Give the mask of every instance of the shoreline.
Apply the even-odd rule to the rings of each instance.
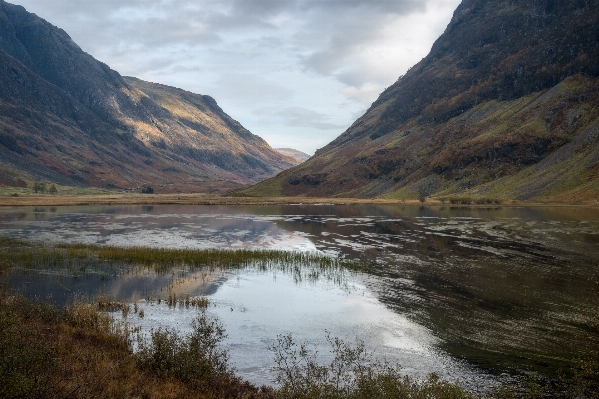
[[[537,202],[513,201],[496,204],[453,204],[436,200],[428,200],[423,203],[417,200],[406,200],[371,198],[366,199],[358,198],[297,197],[235,197],[213,196],[202,194],[103,194],[93,195],[53,196],[49,195],[27,196],[14,197],[10,196],[0,196],[0,207],[37,206],[73,206],[96,205],[228,205],[232,206],[281,205],[394,205],[421,206],[482,207],[516,207],[520,206],[535,207],[588,207],[599,208],[599,202],[595,201],[570,203],[566,202]]]

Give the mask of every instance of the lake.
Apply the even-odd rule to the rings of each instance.
[[[295,337],[317,346],[326,360],[326,332],[349,341],[362,340],[374,355],[402,365],[406,373],[420,377],[434,371],[446,378],[468,381],[471,388],[488,387],[496,377],[532,372],[551,378],[571,366],[590,344],[585,324],[599,313],[599,293],[592,279],[599,276],[599,209],[580,207],[460,207],[449,206],[299,205],[271,206],[108,206],[0,208],[0,235],[22,240],[172,248],[279,249],[293,251],[316,251],[335,257],[361,260],[369,266],[365,272],[340,271],[334,276],[247,267],[240,270],[203,271],[177,270],[164,276],[148,272],[112,273],[65,273],[60,270],[12,270],[10,285],[30,296],[49,296],[57,304],[68,303],[76,295],[92,296],[102,293],[136,304],[145,311],[143,319],[131,313],[126,321],[142,326],[142,332],[161,326],[171,326],[185,331],[198,310],[168,306],[155,300],[172,292],[180,296],[206,295],[212,305],[207,309],[224,323],[229,337],[225,344],[241,376],[259,384],[272,382],[272,355],[266,348],[274,343],[278,334],[293,333]]]

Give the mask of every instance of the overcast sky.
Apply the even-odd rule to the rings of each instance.
[[[364,112],[383,90],[427,54],[433,43],[445,29],[461,0],[7,0],[20,5],[66,31],[81,48],[123,75],[174,86],[214,97],[224,111],[254,133],[262,137],[273,147],[291,147],[312,154],[342,133]]]

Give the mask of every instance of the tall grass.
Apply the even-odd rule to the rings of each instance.
[[[185,306],[199,307],[206,306],[200,298],[172,297],[171,289],[179,282],[194,274],[193,278],[198,278],[198,272],[204,280],[212,275],[225,271],[251,269],[260,272],[282,272],[291,276],[296,283],[326,281],[342,287],[347,287],[350,276],[357,271],[364,271],[369,265],[364,262],[345,260],[315,252],[294,252],[277,250],[223,249],[177,249],[103,246],[78,244],[67,244],[47,245],[39,243],[0,238],[0,262],[11,266],[14,272],[26,273],[30,271],[50,271],[59,277],[74,277],[97,276],[102,279],[151,273],[168,276],[171,284],[166,287],[170,297],[156,298],[167,301],[171,306],[178,304]]]
[[[290,273],[304,265],[315,267],[313,273],[321,273],[342,268],[357,270],[364,266],[358,262],[340,259],[315,252],[284,251],[280,250],[226,249],[181,249],[103,246],[82,244],[67,244],[47,245],[4,238],[0,238],[0,261],[7,263],[14,267],[37,269],[65,268],[84,272],[88,268],[93,269],[126,266],[141,266],[159,273],[167,273],[176,268],[186,267],[191,270],[204,269],[238,269],[250,266],[265,270],[276,268]]]

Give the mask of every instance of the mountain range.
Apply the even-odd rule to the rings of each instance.
[[[264,140],[250,132],[224,112],[211,97],[120,75],[82,50],[65,32],[21,7],[0,0],[0,185],[24,186],[27,180],[42,180],[70,186],[89,186],[109,188],[132,188],[150,185],[162,192],[186,191],[215,192],[237,188],[258,182],[298,163],[295,159],[275,151]]]
[[[367,111],[342,134],[304,163],[236,194],[250,196],[304,196],[410,198],[471,196],[477,198],[573,201],[599,198],[599,1],[595,0],[463,0],[443,34],[434,44],[429,54],[383,92]]]

